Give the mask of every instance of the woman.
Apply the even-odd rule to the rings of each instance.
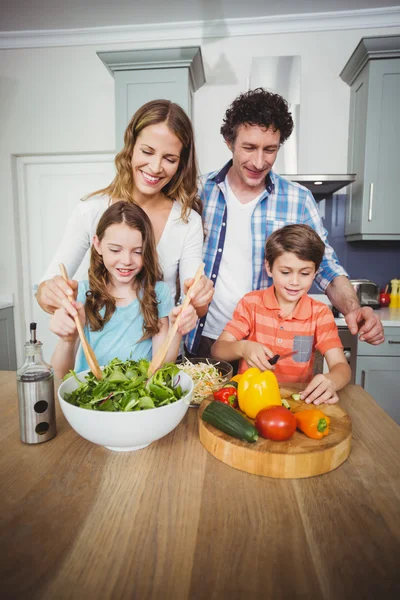
[[[147,214],[153,226],[159,259],[165,280],[174,299],[178,274],[181,288],[185,294],[193,282],[192,278],[202,260],[203,231],[200,213],[201,204],[197,194],[197,173],[193,130],[189,118],[180,106],[167,100],[154,100],[142,106],[133,116],[125,132],[123,149],[115,158],[117,175],[109,186],[92,194],[78,203],[67,225],[63,239],[40,285],[36,296],[39,304],[45,311],[52,313],[61,306],[63,299],[77,289],[77,282],[70,279],[68,285],[59,274],[59,264],[63,262],[71,278],[75,273],[92,242],[99,220],[105,210],[114,203],[122,200],[139,205]],[[200,281],[190,292],[192,303],[199,317],[205,314],[213,295],[213,286],[211,281],[203,275]]]

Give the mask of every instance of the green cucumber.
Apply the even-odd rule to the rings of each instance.
[[[237,411],[229,405],[217,401],[213,401],[203,410],[202,419],[227,434],[239,439],[252,443],[256,442],[258,438],[258,433],[255,427]]]
[[[291,398],[295,401],[301,401],[301,395],[299,393],[295,393],[291,395]]]

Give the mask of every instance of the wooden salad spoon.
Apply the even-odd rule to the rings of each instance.
[[[169,348],[177,331],[181,314],[189,305],[191,300],[188,292],[182,303],[182,310],[174,323],[170,329],[164,341],[154,356],[149,366],[148,377],[151,377],[158,368],[163,364]],[[204,263],[201,263],[196,272],[193,283],[191,287],[195,286],[199,281],[204,272]]]
[[[78,332],[84,353],[89,367],[91,371],[99,381],[103,378],[103,374],[93,350],[86,338],[81,322],[77,314],[74,319]],[[59,266],[63,279],[68,283],[68,275],[64,265],[62,262]]]

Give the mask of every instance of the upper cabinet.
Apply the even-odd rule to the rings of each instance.
[[[194,92],[205,83],[204,69],[200,47],[183,47],[181,48],[172,48],[103,52],[99,52],[98,55],[115,79],[116,150],[119,151],[123,146],[123,138],[125,130],[131,118],[138,108],[150,100],[159,99],[166,99],[179,104],[185,111],[192,118],[192,99]]]
[[[368,240],[400,240],[400,197],[398,181],[400,150],[400,36],[387,36],[385,37],[368,37],[361,40],[340,75],[343,80],[351,86],[348,156],[348,172],[356,174],[356,181],[348,188],[345,232],[347,241]]]

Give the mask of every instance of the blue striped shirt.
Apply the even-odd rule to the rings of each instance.
[[[325,255],[315,278],[317,284],[323,292],[332,280],[339,275],[347,275],[346,271],[340,266],[337,256],[327,240],[327,232],[323,225],[316,203],[310,191],[295,182],[291,182],[275,173],[271,170],[266,179],[266,188],[254,209],[251,221],[252,237],[252,290],[264,289],[272,285],[272,279],[268,277],[264,264],[265,244],[267,238],[272,232],[289,224],[302,223],[311,226],[319,235],[325,244]],[[215,283],[217,278],[223,252],[228,215],[225,198],[225,178],[232,164],[231,160],[220,170],[202,176],[199,192],[203,205],[203,216],[206,237],[203,248],[203,254],[205,266],[205,275]],[[186,344],[189,351],[196,352],[207,316],[206,314],[198,323],[196,328],[186,336]]]

